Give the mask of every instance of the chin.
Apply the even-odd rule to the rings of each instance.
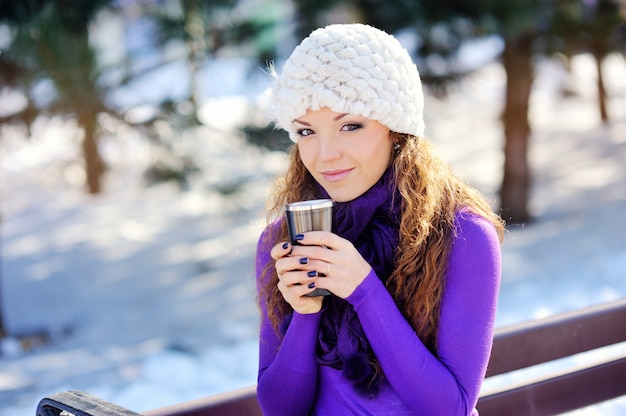
[[[333,201],[341,203],[344,202],[349,202],[361,196],[364,192],[355,191],[354,187],[346,186],[340,187],[325,187],[325,189]]]
[[[330,196],[333,201],[340,203],[349,202],[357,198],[360,195],[357,195],[335,194],[329,193]]]

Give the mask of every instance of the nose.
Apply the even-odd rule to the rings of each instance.
[[[341,152],[338,143],[337,139],[334,135],[330,134],[324,134],[319,141],[319,152],[318,156],[321,161],[330,161],[335,160],[341,157]]]

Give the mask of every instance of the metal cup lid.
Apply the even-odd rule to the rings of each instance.
[[[286,205],[286,211],[305,211],[325,208],[329,208],[333,207],[334,203],[333,199],[318,199],[314,200],[311,200],[295,202]]]

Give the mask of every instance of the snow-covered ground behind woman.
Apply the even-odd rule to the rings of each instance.
[[[0,416],[33,415],[39,398],[58,391],[80,389],[140,412],[256,383],[258,317],[255,302],[253,266],[256,239],[263,225],[262,209],[272,177],[284,164],[284,155],[252,148],[238,135],[209,125],[194,132],[192,152],[206,171],[184,191],[167,184],[145,189],[139,174],[150,160],[147,144],[131,134],[108,138],[102,145],[109,166],[105,195],[88,197],[79,184],[83,175],[76,162],[78,138],[68,132],[67,123],[50,119],[35,126],[30,142],[7,136],[2,139],[2,304],[6,327],[13,336],[3,341],[0,362]],[[573,60],[569,75],[553,60],[540,63],[532,98],[530,119],[533,131],[529,158],[533,174],[531,209],[537,220],[527,225],[510,227],[503,246],[503,272],[497,324],[506,325],[626,297],[626,77],[626,64],[621,56],[610,56],[605,65],[611,123],[601,125],[596,104],[594,64],[587,55]],[[502,166],[502,129],[499,121],[505,81],[501,66],[493,63],[453,88],[447,99],[426,98],[427,134],[458,173],[496,201]],[[624,398],[573,413],[597,415],[626,414]],[[210,107],[221,108],[223,119],[241,112],[241,98],[230,98]],[[18,345],[18,336],[40,331],[44,338],[30,337],[31,346]],[[226,196],[214,190],[220,186],[235,186],[236,191]],[[560,93],[565,86],[574,93],[566,98]]]

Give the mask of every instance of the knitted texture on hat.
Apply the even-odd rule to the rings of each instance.
[[[272,90],[273,116],[277,125],[287,131],[292,141],[296,142],[298,137],[293,121],[310,110],[318,110],[326,107],[335,112],[353,114],[377,121],[394,132],[422,136],[424,132],[423,107],[424,101],[419,73],[409,54],[394,37],[376,28],[362,24],[336,24],[315,30],[297,46],[286,62],[281,73],[273,72],[275,78]]]

